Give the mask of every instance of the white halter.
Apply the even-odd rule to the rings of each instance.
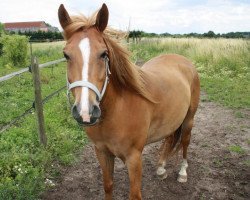
[[[67,94],[69,103],[71,104],[70,99],[70,91],[72,88],[79,87],[86,87],[90,89],[95,92],[96,96],[97,96],[97,100],[100,102],[105,93],[109,80],[109,76],[111,73],[109,67],[109,59],[106,55],[105,60],[105,79],[103,87],[101,91],[101,93],[95,85],[88,81],[76,81],[70,84],[67,78]]]

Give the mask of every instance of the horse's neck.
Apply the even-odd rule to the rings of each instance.
[[[110,113],[114,108],[116,104],[118,97],[119,99],[119,94],[117,94],[117,93],[113,86],[111,82],[108,85],[105,93],[100,106],[101,106],[101,109],[103,113],[103,118],[105,118],[107,114],[108,116]]]

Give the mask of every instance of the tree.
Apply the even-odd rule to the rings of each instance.
[[[208,31],[208,32],[203,34],[204,37],[212,38],[216,37],[216,34],[212,31]]]

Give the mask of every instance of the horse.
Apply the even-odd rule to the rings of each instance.
[[[167,158],[182,149],[184,154],[178,178],[178,182],[187,182],[186,170],[188,166],[187,159],[187,149],[189,145],[195,114],[198,106],[200,89],[199,77],[194,65],[186,58],[180,55],[172,54],[159,55],[146,62],[141,68],[137,66],[130,60],[129,51],[112,37],[114,30],[108,27],[109,12],[105,3],[96,13],[89,17],[83,15],[73,16],[69,15],[62,3],[58,10],[59,21],[61,25],[66,44],[63,50],[64,55],[67,60],[67,73],[68,89],[74,97],[74,103],[71,110],[74,119],[85,128],[86,134],[94,145],[96,155],[102,171],[105,195],[105,200],[112,199],[114,165],[114,158],[118,157],[123,161],[128,169],[130,187],[129,200],[142,199],[141,190],[142,168],[142,151],[146,145],[163,139],[156,174],[163,179],[167,177],[165,166]]]

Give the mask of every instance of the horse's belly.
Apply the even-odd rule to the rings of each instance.
[[[148,133],[147,144],[155,142],[160,140],[171,135],[172,134],[180,127],[184,120],[186,116],[189,106],[190,103],[189,98],[185,101],[181,100],[184,98],[179,98],[181,99],[176,99],[175,102],[170,105],[168,104],[163,105],[156,109],[156,113],[163,113],[160,115],[158,114],[151,122]]]
[[[175,123],[171,123],[167,122],[165,124],[157,125],[152,125],[149,130],[148,134],[147,143],[148,144],[158,141],[171,135],[179,128],[183,121],[185,117],[185,114],[184,116],[182,115]]]

